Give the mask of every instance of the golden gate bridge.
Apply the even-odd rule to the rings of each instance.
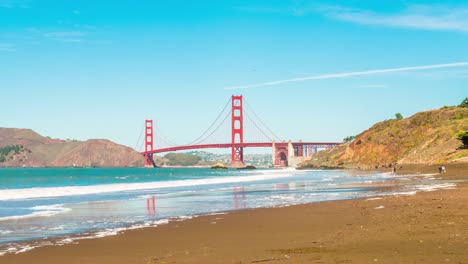
[[[301,141],[295,142],[282,140],[262,121],[245,100],[242,95],[233,95],[228,101],[217,117],[211,124],[198,138],[187,144],[179,145],[173,143],[164,136],[158,128],[154,125],[153,120],[146,120],[144,129],[144,151],[140,152],[144,156],[145,167],[156,167],[153,157],[154,154],[177,151],[202,149],[219,148],[231,149],[231,167],[244,167],[244,148],[272,148],[272,163],[274,167],[282,167],[293,166],[306,157],[309,157],[319,149],[331,149],[342,142],[305,142]],[[226,129],[231,133],[225,133]]]

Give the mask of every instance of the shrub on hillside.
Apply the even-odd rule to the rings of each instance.
[[[347,136],[349,137],[345,137],[343,140],[343,142],[347,143],[353,141],[355,138],[355,136]]]
[[[468,108],[468,97],[466,97],[461,103],[459,106],[459,107]]]
[[[443,110],[448,109],[452,109],[456,107],[457,106],[446,106],[446,105],[440,108],[441,109]]]
[[[169,153],[164,156],[164,158],[168,159],[168,165],[192,166],[195,165],[202,159],[199,156],[180,153]]]
[[[16,155],[21,153],[24,151],[31,153],[32,152],[28,149],[24,148],[24,146],[22,145],[9,145],[0,148],[0,163],[2,163],[8,160],[10,160],[13,158],[9,155]]]
[[[468,131],[460,131],[457,135],[457,139],[461,140],[463,144],[464,149],[465,148],[468,148]]]

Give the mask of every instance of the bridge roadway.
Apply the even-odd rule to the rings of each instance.
[[[151,151],[143,152],[141,154],[152,154],[170,152],[174,151],[189,150],[199,149],[218,148],[231,148],[233,143],[223,143],[221,144],[208,144],[192,145],[171,147],[165,148],[155,149]],[[294,147],[299,146],[305,146],[324,147],[330,147],[335,146],[342,143],[332,142],[290,142]],[[236,146],[247,147],[254,147],[258,148],[263,147],[273,147],[273,142],[262,142],[260,143],[250,143],[236,144]],[[275,142],[275,147],[287,147],[288,142]]]

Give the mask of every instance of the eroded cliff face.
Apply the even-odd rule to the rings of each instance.
[[[468,131],[468,108],[453,107],[451,108],[427,111],[418,113],[408,118],[399,120],[394,119],[380,122],[358,135],[353,142],[341,145],[334,149],[317,153],[312,159],[301,164],[302,167],[333,167],[356,168],[371,168],[387,166],[393,163],[404,164],[438,164],[457,161],[462,162],[468,162],[468,150],[460,148],[461,142],[455,138],[458,131]]]
[[[111,141],[102,139],[93,139],[85,141],[76,141],[53,139],[42,136],[30,129],[0,128],[0,148],[7,146],[21,145],[23,147],[18,151],[12,151],[5,156],[5,162],[0,162],[0,166],[14,166],[43,167],[47,166],[54,167],[78,166],[83,167],[138,167],[143,166],[143,160],[142,155],[130,148],[122,145],[117,144]]]

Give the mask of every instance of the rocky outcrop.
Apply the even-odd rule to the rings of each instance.
[[[247,166],[239,168],[236,169],[240,170],[256,170],[256,167],[251,165],[247,165]]]
[[[211,169],[228,169],[228,168],[225,164],[219,163],[216,164],[212,166],[211,165]]]

